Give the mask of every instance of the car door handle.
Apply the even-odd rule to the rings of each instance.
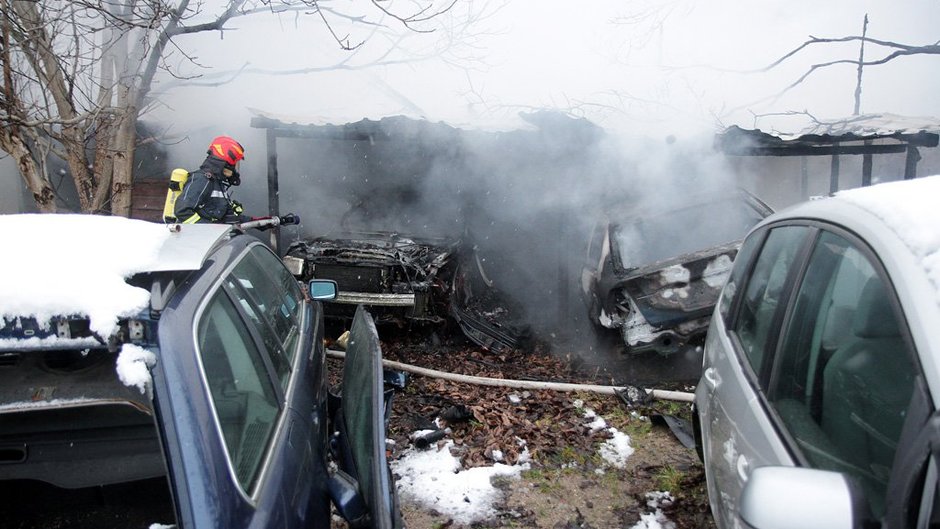
[[[720,376],[715,368],[707,368],[703,373],[703,378],[705,382],[709,389],[714,390],[717,388],[720,383]]]

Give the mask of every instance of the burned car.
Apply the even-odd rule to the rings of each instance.
[[[522,306],[507,293],[499,289],[484,267],[479,248],[473,245],[462,245],[450,295],[449,310],[451,316],[465,336],[485,349],[497,353],[509,350],[530,350],[533,344],[533,337],[531,327],[527,320]]]
[[[458,241],[445,238],[410,238],[393,232],[360,232],[339,234],[334,237],[318,237],[295,242],[290,245],[283,260],[296,276],[306,280],[315,278],[330,279],[337,283],[339,291],[334,303],[327,307],[327,316],[350,318],[358,303],[372,307],[378,323],[415,321],[441,323],[447,314],[447,306],[439,303],[447,301],[454,268]]]
[[[669,209],[612,216],[595,225],[588,242],[587,263],[581,274],[581,289],[592,322],[600,327],[619,331],[629,353],[653,351],[666,355],[703,343],[709,319],[730,270],[741,241],[748,230],[772,212],[770,207],[743,189],[719,196],[709,196],[687,201]]]
[[[362,231],[307,239],[291,244],[282,260],[295,275],[302,280],[327,279],[335,281],[339,289],[336,299],[326,309],[326,316],[337,319],[349,319],[357,303],[370,306],[377,323],[392,323],[401,326],[417,323],[445,327],[455,321],[465,336],[485,349],[493,351],[526,348],[529,342],[529,327],[519,320],[520,311],[507,296],[494,288],[492,280],[487,277],[475,246],[460,239],[445,237],[413,237],[394,232]]]

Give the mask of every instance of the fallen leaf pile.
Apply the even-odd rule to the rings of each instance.
[[[467,384],[410,374],[409,387],[395,395],[389,429],[389,437],[395,440],[398,446],[408,446],[410,436],[414,431],[439,428],[450,430],[440,444],[452,439],[455,446],[454,451],[466,468],[497,463],[516,464],[524,454],[536,460],[548,460],[564,449],[587,454],[594,452],[596,443],[610,437],[606,430],[591,431],[582,415],[574,409],[575,394],[543,390],[528,390]],[[383,344],[384,358],[445,372],[492,378],[554,382],[594,383],[571,369],[566,362],[540,353],[515,351],[499,354],[492,354],[473,347],[428,347],[421,343],[406,342]]]

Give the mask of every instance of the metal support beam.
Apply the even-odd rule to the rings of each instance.
[[[914,145],[909,145],[907,151],[904,176],[905,180],[916,178],[916,170],[917,164],[921,159],[918,149]]]
[[[726,153],[732,155],[765,156],[816,156],[837,154],[842,155],[889,154],[906,152],[908,144],[847,145],[841,145],[837,143],[830,145],[796,145],[790,146],[756,147],[750,148],[746,151],[734,151]]]
[[[808,160],[806,156],[802,156],[801,159],[801,197],[804,201],[809,198],[809,179]]]
[[[839,190],[839,183],[840,163],[839,154],[833,152],[831,164],[830,185],[830,193],[834,193]],[[837,142],[833,147],[838,148]]]
[[[270,216],[279,216],[279,188],[277,162],[277,150],[276,133],[274,129],[267,129],[267,170],[268,192],[268,211]],[[273,250],[280,255],[280,244],[281,240],[280,231],[280,227],[276,226],[271,230],[270,237],[270,243]]]

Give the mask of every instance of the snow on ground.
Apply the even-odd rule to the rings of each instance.
[[[630,444],[630,437],[626,434],[613,427],[609,427],[604,419],[596,414],[593,410],[584,407],[584,402],[579,399],[573,401],[573,405],[583,413],[585,418],[593,420],[586,426],[593,432],[605,429],[612,435],[612,438],[607,440],[599,449],[600,456],[612,466],[619,468],[624,468],[627,460],[635,451]]]
[[[640,520],[629,529],[675,529],[676,525],[666,517],[660,507],[664,505],[669,506],[674,500],[669,492],[651,492],[646,494],[647,501],[647,505],[652,511],[646,514],[641,515]]]
[[[8,254],[0,262],[0,318],[32,316],[41,322],[60,315],[84,315],[90,318],[91,330],[104,337],[110,336],[115,330],[119,317],[133,315],[149,303],[149,291],[126,284],[125,279],[152,262],[169,233],[163,225],[125,218],[88,215],[27,214],[23,215],[0,215],[0,230],[4,235],[4,247],[16,256]]]
[[[491,484],[491,478],[496,476],[519,477],[521,471],[529,468],[527,463],[511,466],[498,463],[490,467],[479,467],[463,470],[458,459],[449,453],[454,442],[448,441],[440,449],[434,445],[428,450],[407,449],[399,459],[391,462],[392,471],[399,477],[397,483],[399,494],[429,509],[433,509],[451,518],[458,524],[468,525],[495,515],[496,511],[493,505],[501,498],[501,492]]]

